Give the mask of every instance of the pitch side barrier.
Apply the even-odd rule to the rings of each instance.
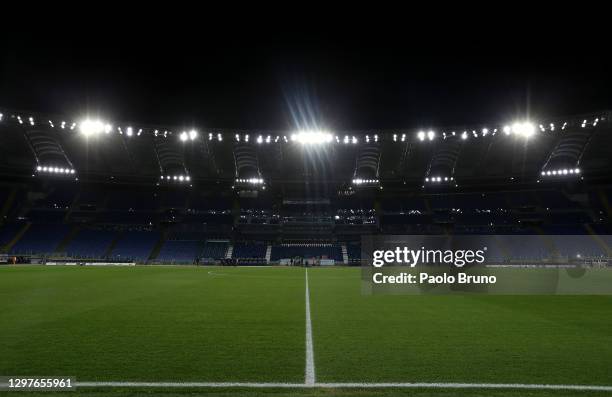
[[[561,294],[568,295],[612,295],[612,257],[607,242],[612,242],[612,236],[568,235],[479,235],[460,236],[396,235],[392,236],[363,236],[362,241],[362,291],[367,294],[416,294],[421,295],[464,294],[539,295]]]
[[[44,264],[48,266],[53,266],[57,265],[64,266],[134,266],[137,264],[134,262],[116,262],[108,261],[110,262],[92,261],[49,261]]]

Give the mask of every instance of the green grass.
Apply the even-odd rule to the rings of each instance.
[[[592,384],[612,385],[612,297],[604,296],[454,296],[360,295],[360,271],[351,269],[315,269],[310,272],[313,327],[318,381],[454,382]]]
[[[0,375],[71,375],[82,381],[189,381],[304,382],[304,269],[293,268],[140,267],[23,267],[0,267]],[[612,296],[449,296],[361,295],[360,269],[343,268],[309,269],[309,277],[317,382],[453,382],[538,383],[612,385]],[[86,395],[128,395],[285,396],[441,396],[532,396],[607,395],[591,392],[485,390],[376,390],[172,389],[86,389]]]
[[[70,267],[15,267],[0,269],[0,375],[72,375],[81,380],[147,380],[278,381],[299,382],[303,380],[304,356],[304,318],[303,269],[254,269],[244,268],[218,269],[189,267],[74,268]]]

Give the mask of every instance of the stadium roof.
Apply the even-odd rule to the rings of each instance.
[[[402,128],[393,130],[337,131],[314,130],[290,131],[207,129],[124,123],[89,116],[69,118],[60,116],[0,109],[1,173],[9,175],[101,179],[135,178],[154,183],[176,183],[190,185],[196,182],[224,181],[239,185],[264,187],[274,182],[323,182],[360,188],[399,184],[422,187],[433,185],[456,186],[460,184],[494,180],[519,180],[537,183],[555,178],[576,178],[606,176],[612,167],[606,148],[610,148],[610,111],[544,120],[511,120],[468,126],[417,128]]]

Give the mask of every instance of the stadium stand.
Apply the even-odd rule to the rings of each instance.
[[[82,259],[91,259],[102,258],[104,257],[117,233],[117,231],[88,229],[82,229],[77,233],[63,250],[70,257]]]
[[[537,152],[517,154],[506,148],[518,138],[502,134],[461,138],[462,150],[447,151],[448,146],[456,146],[458,137],[439,136],[421,140],[413,133],[380,132],[375,142],[365,134],[347,134],[347,138],[332,139],[333,150],[307,150],[281,137],[269,140],[253,138],[244,146],[245,133],[225,134],[223,140],[200,140],[198,150],[186,150],[183,141],[163,138],[164,156],[153,150],[159,139],[146,128],[127,145],[90,145],[88,155],[83,157],[81,143],[58,140],[56,130],[44,123],[37,126],[37,133],[45,137],[40,146],[27,144],[28,128],[11,119],[1,124],[0,145],[12,148],[19,156],[0,158],[0,167],[7,175],[0,183],[0,249],[14,253],[159,263],[190,263],[265,264],[291,258],[327,258],[339,263],[359,264],[361,259],[360,236],[387,234],[522,235],[545,236],[531,239],[528,244],[515,244],[511,238],[492,242],[491,255],[507,261],[506,252],[515,252],[517,261],[541,256],[548,246],[558,247],[556,252],[565,258],[598,257],[610,253],[612,226],[611,184],[612,166],[607,149],[612,143],[610,112],[565,119],[558,124],[592,138],[592,145],[565,142],[574,148],[560,157],[557,148],[567,139],[561,129],[538,131],[528,145],[538,145]],[[46,161],[69,164],[74,173],[42,167]],[[590,236],[578,246],[565,240],[570,235]],[[55,159],[46,159],[46,144],[54,144]],[[360,154],[364,148],[373,158],[366,161]],[[568,164],[552,164],[547,159],[561,159]],[[33,176],[31,164],[39,164]]]
[[[233,258],[240,259],[254,259],[256,258],[261,259],[265,257],[267,246],[265,243],[259,242],[241,242],[234,244],[233,253]]]
[[[152,252],[155,245],[159,240],[161,236],[159,232],[155,231],[125,231],[111,251],[110,254],[111,259],[120,260],[132,260],[138,262],[143,262],[147,261]]]
[[[22,237],[14,246],[11,251],[13,254],[49,254],[54,252],[60,243],[70,230],[69,225],[59,224],[32,224]]]
[[[167,240],[163,245],[159,253],[154,261],[158,263],[192,264],[196,261],[203,248],[203,242],[191,240]]]
[[[336,244],[311,244],[306,243],[302,244],[296,244],[274,245],[272,248],[272,252],[271,261],[277,261],[281,259],[301,258],[308,259],[312,258],[323,259],[332,259],[339,263],[343,262],[341,247]]]
[[[349,260],[349,264],[360,264],[361,260],[361,245],[357,243],[353,242],[349,242],[351,243],[347,243],[347,252]]]
[[[229,241],[206,241],[206,242],[200,255],[201,260],[217,260],[224,259],[229,245]]]
[[[7,224],[3,226],[0,226],[0,252],[13,240],[21,228],[25,225],[23,224],[10,223],[12,224]]]

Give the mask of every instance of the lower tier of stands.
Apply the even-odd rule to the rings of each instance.
[[[332,259],[338,262],[342,262],[343,260],[341,246],[334,244],[289,244],[285,245],[276,245],[272,247],[271,261],[277,261],[281,259],[302,258]]]
[[[241,241],[233,243],[229,240],[207,240],[200,234],[182,233],[166,237],[159,231],[141,230],[126,230],[119,227],[90,229],[82,226],[53,223],[12,223],[0,227],[0,253],[23,255],[34,254],[57,258],[126,260],[139,262],[188,264],[199,263],[219,263],[228,258],[228,264],[256,264],[277,263],[287,259],[324,260],[329,259],[338,263],[359,264],[361,259],[361,245],[356,241],[349,242],[293,243],[274,243],[262,241]],[[530,233],[499,233],[490,237],[488,256],[489,260],[526,260],[542,258],[553,252],[556,257],[573,258],[599,258],[612,256],[612,231],[609,227],[595,224],[571,226],[545,226],[523,229]],[[530,239],[510,239],[523,234],[533,235]],[[508,234],[509,238],[504,238],[501,234]],[[574,235],[583,236],[578,239]],[[470,234],[480,234],[476,231]]]

